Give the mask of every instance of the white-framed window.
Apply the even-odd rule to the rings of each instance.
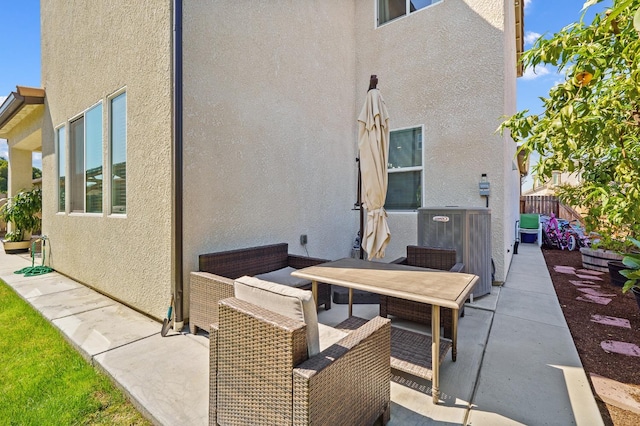
[[[561,185],[562,182],[561,177],[561,172],[557,171],[553,171],[552,174],[552,185],[553,187]]]
[[[388,166],[388,186],[385,206],[385,210],[415,210],[422,206],[423,155],[422,151],[423,141],[423,126],[407,128],[390,131]]]
[[[69,121],[70,170],[69,183],[70,211],[74,213],[102,213],[102,177],[103,172],[102,151],[102,101]]]
[[[443,0],[377,0],[377,14],[378,26],[385,24],[385,23],[425,8],[434,4],[441,2]]]
[[[58,212],[66,212],[65,206],[66,164],[66,129],[65,125],[62,125],[57,128],[55,133],[56,141],[57,172],[58,178]]]
[[[110,167],[111,201],[110,212],[113,214],[126,214],[127,200],[126,194],[127,174],[127,110],[126,91],[121,91],[116,93],[113,97],[109,99],[109,139]]]

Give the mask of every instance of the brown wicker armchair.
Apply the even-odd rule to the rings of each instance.
[[[279,270],[286,267],[298,269],[327,262],[329,260],[288,254],[288,243],[275,244],[199,255],[199,271],[190,273],[190,304],[189,321],[191,333],[195,334],[198,329],[209,330],[210,325],[218,321],[217,312],[219,300],[233,296],[233,280],[245,275],[253,276]],[[324,305],[326,310],[331,309],[331,285],[324,283],[318,283],[318,306]],[[306,284],[299,288],[311,290],[311,284]]]
[[[444,249],[409,245],[407,248],[407,257],[396,259],[392,263],[404,264],[408,265],[454,272],[462,272],[465,264],[456,262],[456,251],[453,249]],[[391,297],[380,295],[380,316],[385,317],[389,315],[427,325],[431,325],[431,310],[428,305],[422,303]],[[453,334],[453,311],[449,308],[441,308],[441,319],[444,331],[443,334],[445,338],[452,338]],[[460,314],[463,316],[464,309],[460,309]]]
[[[241,425],[276,424],[280,425],[339,424],[368,425],[380,420],[384,426],[390,419],[390,321],[377,316],[356,330],[338,337],[323,345],[320,338],[320,352],[309,354],[307,344],[313,321],[305,322],[234,297],[219,302],[219,323],[212,325],[210,335],[210,379],[209,424]],[[313,300],[310,295],[305,303],[312,304]],[[262,295],[253,295],[261,301],[265,299]]]

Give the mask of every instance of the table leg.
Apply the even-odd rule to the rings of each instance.
[[[455,362],[457,357],[457,341],[458,325],[459,313],[459,309],[453,309],[452,340],[452,361]]]
[[[354,289],[350,288],[348,290],[349,302],[348,313],[349,319],[352,315],[353,297],[353,290]]]
[[[312,294],[316,305],[317,307],[318,299],[318,282],[315,280],[313,280],[312,283]]]
[[[438,404],[440,399],[439,378],[439,368],[440,324],[440,306],[432,303],[432,316],[431,320],[432,330],[432,389],[433,403]]]

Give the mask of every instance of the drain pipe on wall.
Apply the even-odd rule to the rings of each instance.
[[[180,332],[184,326],[183,293],[183,87],[182,50],[183,44],[182,21],[183,15],[182,0],[173,0],[173,22],[172,45],[173,89],[172,110],[173,162],[172,178],[173,194],[173,231],[172,239],[173,245],[172,249],[173,255],[173,271],[175,311],[174,331]]]

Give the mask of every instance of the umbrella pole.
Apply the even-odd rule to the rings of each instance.
[[[357,192],[359,212],[359,238],[360,242],[359,253],[359,258],[364,259],[363,249],[362,248],[362,244],[364,228],[364,218],[361,198],[362,186],[361,173],[360,164],[360,160],[358,157],[356,160],[358,164],[358,185]]]

